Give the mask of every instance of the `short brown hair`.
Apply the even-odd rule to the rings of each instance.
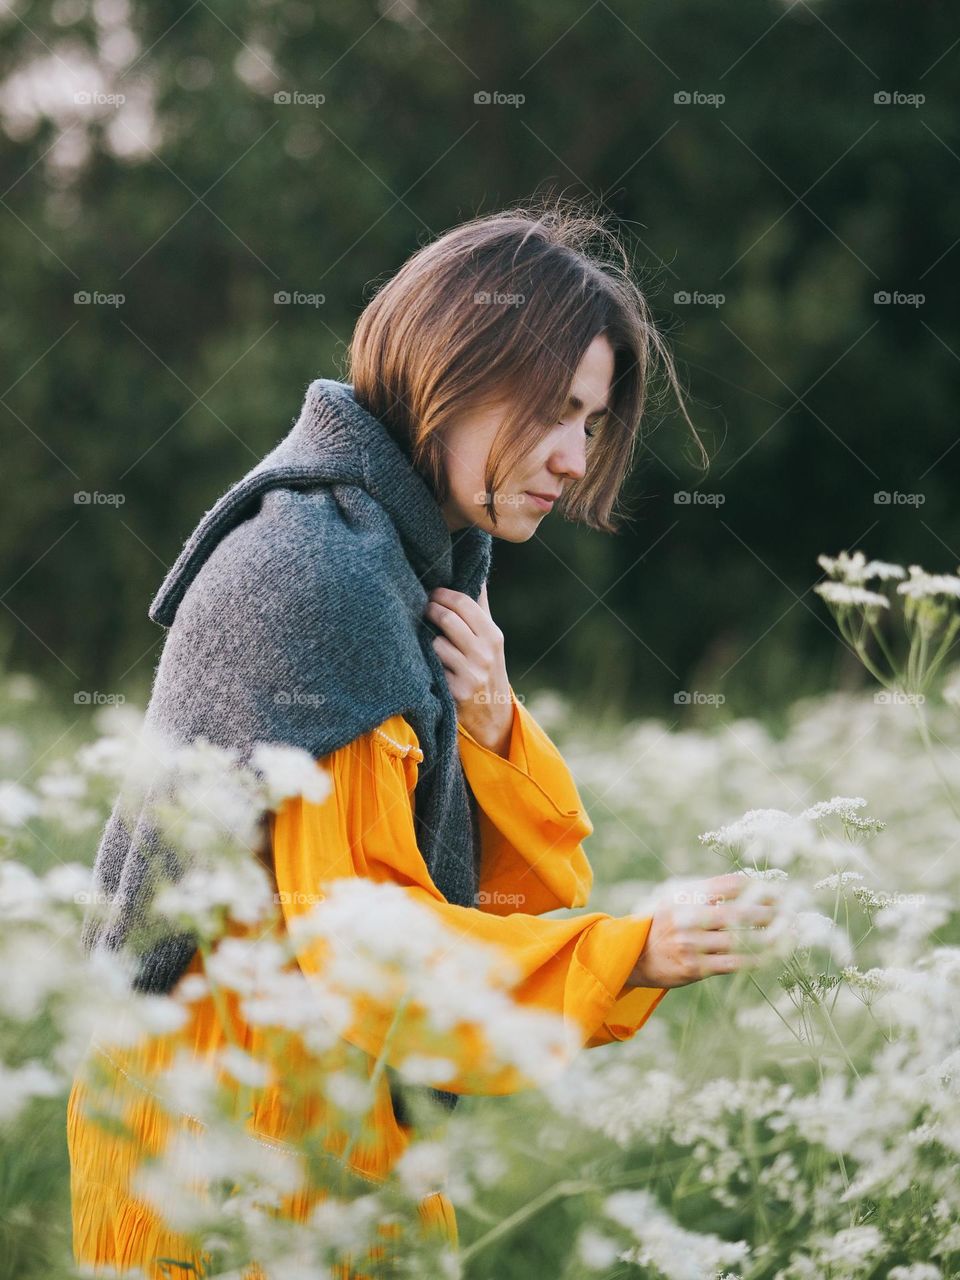
[[[588,446],[585,477],[568,485],[556,508],[567,518],[606,532],[618,532],[616,502],[632,461],[647,398],[652,359],[659,355],[706,467],[707,453],[686,411],[672,360],[639,286],[633,280],[626,251],[603,217],[584,205],[558,198],[541,205],[517,207],[466,221],[416,251],[376,293],[358,319],[348,351],[349,377],[358,401],[383,421],[442,503],[448,495],[442,465],[444,427],[465,410],[505,401],[511,406],[489,456],[485,488],[489,515],[494,525],[497,486],[528,447],[564,413],[572,377],[591,340],[603,333],[615,352],[610,406]]]

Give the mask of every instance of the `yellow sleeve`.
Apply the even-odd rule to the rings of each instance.
[[[480,810],[481,863],[479,907],[484,911],[506,916],[517,909],[532,914],[587,905],[594,875],[581,844],[594,831],[567,765],[557,747],[510,689],[515,714],[507,757],[502,757],[477,742],[462,724],[458,724],[458,739],[463,770]]]
[[[444,925],[468,938],[504,948],[521,976],[511,995],[517,1003],[561,1015],[583,1046],[607,1041],[610,1012],[625,1005],[618,997],[646,939],[651,920],[637,916],[615,917],[596,912],[565,920],[547,920],[526,911],[501,915],[448,903],[433,883],[415,837],[413,795],[422,756],[413,728],[400,716],[393,716],[380,727],[317,762],[331,774],[332,790],[326,801],[318,805],[299,797],[285,801],[272,820],[272,842],[279,903],[287,921],[322,901],[322,883],[347,875],[400,884],[416,901],[436,912]],[[491,1062],[476,1033],[462,1023],[453,1054],[457,1075],[436,1085],[452,1092],[501,1094],[535,1086],[516,1069]],[[356,1016],[343,1037],[375,1057],[381,1053],[395,1009],[373,991],[355,1001]],[[405,1019],[388,1042],[385,1059],[393,1067],[408,1054],[425,1051],[417,1039],[417,1019]],[[632,1031],[638,1030],[658,1001],[658,991],[642,989],[629,993]],[[298,948],[298,964],[306,974],[323,974],[323,950],[306,942]]]
[[[594,830],[562,754],[523,703],[517,700],[511,685],[514,721],[506,758],[479,744],[462,724],[458,725],[461,761],[480,810],[481,854],[480,909],[504,916],[518,909],[532,914],[587,905],[594,875],[581,844]],[[667,993],[665,988],[627,988],[612,1006],[603,1023],[584,1044],[588,1049],[633,1036]],[[637,951],[637,956],[647,940],[645,931]]]

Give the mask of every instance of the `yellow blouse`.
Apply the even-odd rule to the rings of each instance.
[[[478,909],[448,903],[434,885],[415,838],[413,795],[423,754],[411,725],[399,715],[317,762],[331,775],[332,792],[320,805],[299,797],[285,802],[270,820],[273,870],[284,922],[309,909],[322,882],[349,875],[394,882],[464,935],[505,948],[522,975],[513,999],[565,1016],[586,1049],[633,1036],[654,1010],[667,989],[624,987],[645,942],[652,919],[594,912],[563,919],[542,919],[543,912],[586,906],[594,877],[581,843],[593,830],[563,756],[526,708],[513,697],[514,719],[506,757],[483,747],[459,724],[458,741],[464,771],[478,805],[481,847]],[[188,1003],[189,1019],[178,1031],[141,1037],[133,1046],[94,1041],[74,1080],[67,1115],[75,1260],[79,1263],[139,1266],[152,1278],[170,1274],[155,1263],[156,1258],[189,1258],[202,1275],[202,1261],[128,1185],[143,1156],[163,1151],[175,1123],[194,1133],[203,1123],[186,1114],[172,1120],[158,1104],[149,1079],[181,1053],[209,1061],[232,1043],[264,1062],[272,1060],[268,1034],[243,1019],[236,994],[227,990],[220,1010],[211,994]],[[283,1148],[306,1132],[323,1135],[323,1148],[335,1162],[348,1145],[348,1136],[331,1123],[317,1094],[288,1091],[302,1054],[305,1074],[310,1056],[301,1039],[290,1033],[270,1084],[254,1087],[220,1076],[236,1093],[237,1109],[255,1140]],[[382,1182],[411,1139],[412,1130],[395,1116],[387,1075],[380,1075],[370,1120],[347,1154],[349,1169],[374,1183]],[[507,1093],[528,1086],[511,1068],[484,1073],[472,1038],[464,1035],[456,1076],[441,1085],[452,1092]],[[367,1054],[371,1072],[392,1016],[366,994],[342,1040]],[[421,1223],[457,1241],[454,1208],[440,1187],[420,1202]],[[288,1197],[282,1211],[301,1222],[325,1193],[315,1189]],[[296,951],[305,982],[323,967],[309,942]],[[88,1108],[123,1115],[128,1133],[99,1128]],[[398,1041],[386,1056],[402,1058],[413,1046]],[[203,956],[198,950],[186,973],[203,974]],[[361,1277],[346,1265],[337,1277]]]

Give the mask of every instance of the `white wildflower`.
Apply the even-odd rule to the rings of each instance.
[[[66,801],[82,799],[87,793],[87,781],[80,773],[72,772],[62,765],[39,777],[36,783],[36,790],[48,799],[56,801]]]
[[[606,1270],[616,1261],[621,1250],[618,1243],[590,1226],[586,1226],[580,1231],[577,1241],[577,1254],[580,1261],[588,1270]]]
[[[844,890],[850,883],[863,880],[863,876],[859,872],[851,871],[842,871],[825,877],[815,883],[814,889],[837,889]]]
[[[856,1265],[866,1262],[875,1256],[884,1246],[884,1238],[876,1227],[868,1226],[856,1226],[842,1229],[833,1236],[832,1240],[818,1250],[819,1260],[828,1265]]]
[[[40,803],[30,791],[15,782],[5,781],[0,783],[0,826],[11,828],[20,826],[40,812]]]
[[[796,945],[800,948],[826,948],[839,964],[849,964],[852,958],[853,950],[850,939],[846,932],[830,918],[818,912],[804,911],[795,914],[789,926],[789,931],[796,940]]]
[[[285,1149],[276,1144],[258,1140],[240,1129],[207,1125],[202,1130],[178,1129],[170,1137],[162,1154],[154,1164],[139,1167],[131,1183],[135,1193],[155,1205],[175,1230],[187,1230],[204,1221],[210,1210],[184,1183],[184,1177],[210,1183],[225,1180],[257,1193],[262,1202],[276,1202],[280,1195],[295,1193],[302,1188],[304,1174],[303,1157],[292,1149]]]
[[[207,935],[216,931],[221,911],[237,922],[255,923],[269,915],[274,907],[274,891],[265,869],[251,857],[223,860],[210,867],[197,866],[190,868],[176,883],[164,885],[155,896],[154,907],[158,914],[176,918],[179,922],[197,928]]]
[[[453,1078],[457,1071],[456,1063],[450,1058],[420,1054],[408,1054],[403,1060],[397,1063],[397,1069],[402,1078],[413,1084],[421,1084],[442,1087],[443,1083]]]
[[[85,895],[89,895],[91,884],[91,868],[79,863],[66,863],[49,870],[43,877],[44,890],[51,900],[61,902],[85,903],[86,899]]]
[[[944,701],[953,708],[960,709],[960,666],[952,668],[945,680],[941,691]]]
[[[270,1083],[272,1074],[270,1066],[237,1046],[231,1045],[220,1051],[219,1060],[225,1072],[241,1083],[252,1086],[264,1086]]]
[[[700,834],[698,838],[704,844],[715,846],[719,845],[733,847],[756,836],[778,830],[796,820],[788,812],[778,809],[754,809],[747,812],[735,822],[723,827]]]
[[[338,1251],[357,1250],[373,1235],[379,1222],[383,1220],[384,1207],[375,1193],[349,1200],[331,1196],[317,1204],[311,1211],[308,1222],[311,1229],[326,1246]]]
[[[329,1099],[338,1107],[345,1111],[356,1113],[364,1113],[370,1108],[373,1099],[369,1080],[360,1078],[355,1071],[345,1070],[328,1072],[324,1079],[324,1089]]]
[[[66,941],[31,928],[17,931],[6,930],[0,950],[0,970],[11,977],[0,985],[0,1011],[16,1020],[25,1022],[39,1016],[50,996],[56,994],[62,987],[65,975],[71,972],[75,964],[75,951]]]
[[[631,1231],[638,1241],[638,1245],[619,1255],[622,1260],[657,1269],[668,1280],[701,1280],[705,1276],[714,1275],[722,1267],[750,1260],[747,1241],[729,1242],[712,1233],[696,1233],[684,1229],[663,1210],[653,1195],[645,1190],[615,1192],[604,1201],[603,1209],[606,1215]]]
[[[288,929],[296,944],[324,941],[323,983],[337,992],[365,994],[394,1003],[405,997],[437,1033],[447,1033],[463,1023],[478,1028],[501,1066],[513,1065],[528,1077],[541,1080],[564,1065],[578,1046],[576,1028],[560,1014],[514,1002],[509,990],[520,977],[516,961],[505,949],[490,943],[472,941],[445,925],[440,917],[395,883],[343,877],[327,883],[323,900],[311,909],[288,919]]]
[[[12,726],[0,726],[0,764],[12,767],[25,761],[28,749],[28,741],[25,735]]]
[[[422,1140],[409,1144],[394,1167],[408,1193],[419,1198],[438,1190],[442,1190],[449,1174],[449,1153],[444,1144],[438,1141]]]
[[[902,565],[875,560],[867,561],[863,552],[857,551],[851,556],[843,550],[836,559],[820,554],[816,560],[831,578],[838,578],[849,584],[858,584],[874,579],[886,580],[905,577],[906,572]]]
[[[39,682],[32,675],[25,673],[14,673],[7,677],[4,684],[3,690],[12,701],[30,702],[36,700],[39,695],[40,689]]]
[[[300,796],[314,803],[322,803],[331,792],[332,786],[329,771],[322,767],[307,751],[290,746],[270,743],[256,743],[251,756],[251,766],[263,772],[269,807],[277,808],[285,799]]]
[[[847,583],[828,581],[816,585],[812,590],[831,604],[842,606],[878,606],[884,608],[890,608],[890,600],[881,593],[871,591],[863,587]]]
[[[802,819],[818,820],[824,817],[838,815],[844,818],[853,816],[856,809],[865,807],[867,803],[866,799],[862,797],[851,797],[835,796],[827,801],[822,801],[806,809],[798,816]]]
[[[163,1070],[155,1073],[152,1084],[167,1110],[172,1114],[181,1114],[205,1121],[213,1119],[216,1113],[216,1101],[219,1090],[215,1060],[203,1059],[183,1048],[179,1048],[172,1060]]]
[[[915,599],[929,598],[939,596],[947,596],[960,599],[960,577],[954,575],[938,574],[929,574],[918,565],[909,566],[910,579],[897,585],[897,592]]]
[[[49,1068],[37,1060],[32,1059],[14,1068],[0,1062],[0,1123],[8,1124],[14,1121],[32,1098],[57,1096],[63,1086]]]

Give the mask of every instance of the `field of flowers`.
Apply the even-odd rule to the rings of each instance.
[[[143,1192],[171,1205],[212,1250],[211,1275],[239,1278],[255,1256],[276,1280],[326,1276],[341,1250],[358,1250],[384,1218],[413,1219],[416,1198],[443,1176],[459,1217],[460,1252],[431,1241],[381,1274],[504,1280],[640,1277],[674,1280],[932,1280],[960,1276],[960,681],[949,665],[957,632],[960,579],[844,555],[820,560],[827,577],[817,590],[871,676],[863,691],[797,702],[777,736],[758,719],[723,720],[716,707],[683,732],[658,719],[607,727],[575,722],[559,694],[529,699],[528,708],[564,751],[596,828],[586,847],[597,876],[589,910],[644,913],[685,883],[735,869],[779,888],[781,918],[758,968],[671,990],[635,1038],[569,1056],[560,1020],[520,1018],[480,953],[431,961],[443,942],[392,886],[357,885],[325,901],[314,932],[344,938],[365,964],[333,965],[319,1007],[333,1032],[315,1037],[319,1079],[343,1001],[363,982],[395,991],[401,1013],[420,1009],[428,1027],[405,1069],[410,1081],[440,1080],[453,990],[502,1057],[539,1085],[500,1097],[469,1096],[439,1126],[423,1111],[423,1131],[382,1190],[344,1180],[309,1225],[285,1224],[270,1209],[300,1167],[251,1158],[214,1082],[189,1082],[191,1105],[206,1107],[205,1157],[217,1186],[202,1207],[173,1186],[161,1160],[144,1177]],[[0,1004],[0,1275],[57,1279],[72,1275],[64,1102],[90,1035],[125,1011],[138,1028],[175,1026],[185,999],[129,996],[119,967],[100,966],[95,982],[81,958],[79,928],[91,901],[90,864],[120,781],[146,781],[162,748],[142,752],[140,713],[127,706],[95,710],[80,742],[29,676],[9,674],[0,682],[0,945],[4,949]],[[294,753],[264,752],[261,775],[239,780],[215,750],[177,756],[201,782],[166,829],[205,857],[162,906],[200,931],[214,958],[227,914],[265,920],[274,908],[267,879],[247,850],[257,813],[317,781],[312,766]],[[240,973],[263,1019],[281,1029],[291,1004],[282,946],[259,956],[254,994],[246,964],[209,968],[227,986]],[[234,835],[227,845],[190,797],[215,791]],[[365,1090],[346,1091],[338,1068],[338,1104],[360,1123]],[[236,1056],[226,1068],[255,1084],[256,1066]],[[171,1080],[172,1107],[188,1085]],[[223,1153],[236,1153],[227,1178]]]

